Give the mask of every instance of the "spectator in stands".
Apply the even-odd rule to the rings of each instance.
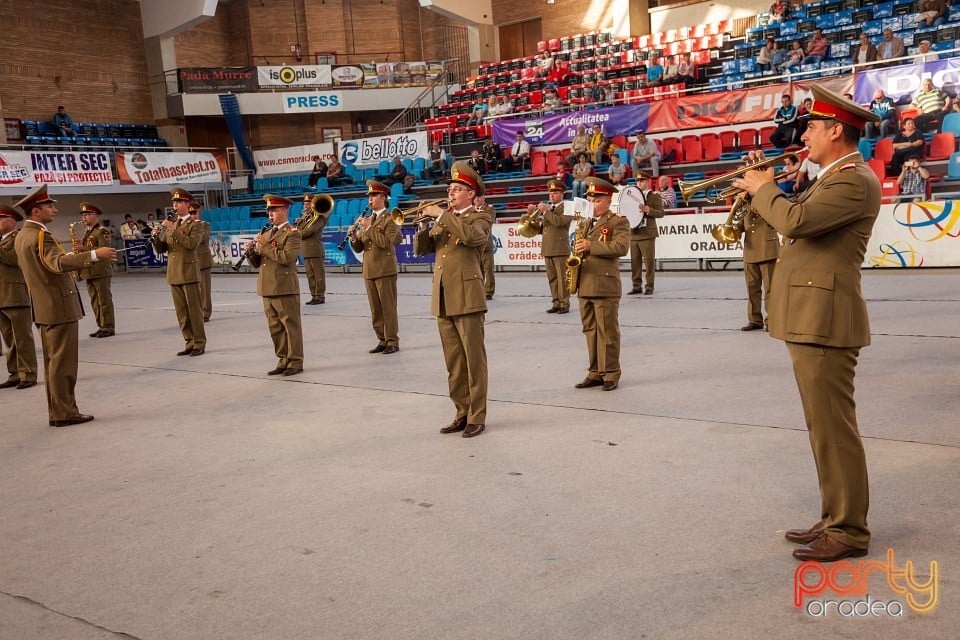
[[[447,157],[445,152],[442,148],[439,141],[434,141],[433,146],[430,152],[430,164],[427,169],[429,178],[437,180],[447,174]]]
[[[519,167],[519,170],[524,170],[529,161],[531,149],[529,142],[526,141],[522,131],[516,132],[516,142],[511,146],[511,155],[503,160],[502,165],[506,171],[510,172]]]
[[[819,64],[827,55],[830,43],[823,35],[821,28],[815,28],[812,36],[808,42],[806,50],[807,54],[801,61],[801,65],[812,64]]]
[[[858,44],[853,45],[852,52],[853,60],[855,64],[861,65],[873,62],[877,59],[878,51],[876,46],[870,42],[868,35],[862,31],[858,37]]]
[[[390,173],[386,175],[378,175],[373,178],[388,186],[391,186],[396,183],[402,184],[404,179],[408,173],[406,167],[404,166],[400,157],[394,157],[393,160],[394,165]]]
[[[687,86],[692,86],[695,82],[694,70],[693,63],[691,62],[689,57],[680,56],[678,64],[678,73],[676,79],[672,82],[683,83]]]
[[[794,191],[798,193],[802,191],[808,187],[818,175],[821,169],[820,165],[810,159],[808,154],[800,164],[799,170],[797,174]]]
[[[671,209],[676,208],[676,193],[671,184],[671,180],[669,176],[664,175],[659,177],[658,186],[658,191],[662,200],[664,209]]]
[[[769,71],[772,67],[772,59],[775,47],[775,39],[771,37],[767,39],[766,43],[761,49],[756,58],[756,68],[764,72]]]
[[[147,220],[146,222],[149,227],[151,231],[157,227],[159,223],[156,219],[155,215],[151,213],[147,215]]]
[[[661,85],[668,85],[679,81],[677,79],[679,73],[678,56],[673,56],[668,58],[664,58],[664,72],[661,81]]]
[[[788,1],[784,0],[775,0],[769,10],[769,23],[775,23],[789,19],[790,13],[790,5]]]
[[[917,128],[914,119],[908,118],[902,124],[902,130],[894,137],[893,142],[894,153],[892,158],[888,175],[894,175],[899,174],[905,162],[909,159],[922,159],[925,142],[923,135]]]
[[[588,162],[587,153],[581,153],[578,158],[578,162],[574,166],[572,170],[573,180],[573,197],[584,197],[585,187],[584,180],[594,174],[593,166]]]
[[[931,124],[936,123],[938,129],[943,116],[951,110],[953,99],[942,90],[934,86],[931,78],[927,77],[922,80],[920,91],[913,98],[911,105],[920,110],[921,114],[915,117],[915,126],[921,133]]]
[[[499,96],[498,100],[497,109],[498,115],[504,116],[513,113],[514,109],[513,104],[506,96]]]
[[[813,103],[812,98],[805,98],[798,109],[797,115],[798,121],[797,133],[796,140],[799,141],[802,139],[802,135],[806,132],[808,121],[804,116],[810,113]]]
[[[496,96],[490,96],[487,101],[487,107],[486,112],[484,115],[484,122],[489,122],[501,115],[499,104]]]
[[[554,69],[555,61],[550,50],[545,50],[537,61],[538,69],[536,75],[537,78],[544,78],[550,76]]]
[[[887,137],[890,133],[890,129],[896,129],[898,113],[895,105],[892,99],[886,95],[882,89],[877,89],[869,106],[870,110],[881,117],[879,124],[867,122],[865,132],[867,138]]]
[[[66,112],[64,106],[58,106],[57,112],[52,119],[52,126],[55,133],[61,137],[74,137],[76,134],[73,129],[73,122],[70,116]]]
[[[916,158],[912,158],[904,162],[902,169],[897,179],[901,194],[914,195],[918,196],[912,201],[918,201],[926,197],[927,187],[927,182],[930,176],[929,172],[920,165],[920,160]]]
[[[664,74],[664,70],[658,58],[654,58],[651,62],[647,69],[647,79],[650,86],[661,85],[661,81]]]
[[[564,159],[558,159],[557,163],[555,176],[557,180],[563,183],[565,189],[570,189],[572,186],[572,176],[570,166]]]
[[[931,41],[926,39],[920,42],[919,47],[918,54],[913,57],[913,63],[917,64],[921,64],[925,62],[938,60],[938,54],[931,51]]]
[[[590,141],[590,135],[587,133],[584,125],[581,123],[577,125],[576,133],[571,142],[570,154],[567,157],[566,161],[569,166],[576,164],[578,158],[581,153],[588,152]]]
[[[141,237],[140,231],[137,225],[134,221],[131,214],[125,214],[123,223],[121,226],[121,238],[125,240],[134,239]]]
[[[892,29],[888,28],[883,31],[883,41],[877,46],[877,60],[891,60],[897,58],[903,57],[905,52],[903,40],[901,38],[894,36]]]
[[[480,101],[474,107],[469,118],[468,119],[465,126],[469,127],[474,126],[481,126],[483,123],[487,114],[487,109],[488,107],[486,102]]]
[[[645,131],[641,130],[637,132],[637,141],[632,151],[631,158],[631,168],[635,176],[640,174],[643,167],[650,166],[650,173],[654,176],[659,176],[659,165],[661,157],[660,152],[655,143],[646,136]]]
[[[946,9],[946,0],[924,0],[920,6],[920,12],[916,23],[917,27],[922,25],[929,26],[939,26],[945,22],[944,16]]]
[[[782,65],[786,62],[789,51],[780,45],[782,44],[774,39],[770,39],[773,41],[773,49],[771,53],[771,68],[774,70],[779,70]]]
[[[797,178],[800,163],[796,161],[791,155],[784,158],[784,166],[777,181],[780,188],[784,193],[792,194],[796,188]]]
[[[327,174],[328,184],[331,186],[337,186],[345,184],[349,184],[353,182],[352,178],[344,174],[345,168],[335,156],[331,160],[328,166]]]
[[[499,144],[494,141],[490,135],[485,136],[483,145],[481,149],[481,153],[484,165],[483,170],[478,173],[495,173],[499,172],[503,157],[502,150]]]
[[[604,136],[600,123],[595,123],[592,127],[588,149],[588,158],[596,160],[597,153],[604,141]]]
[[[617,186],[626,184],[627,174],[628,169],[626,165],[622,164],[618,154],[614,152],[610,157],[610,164],[608,168],[608,181]]]
[[[792,104],[792,97],[788,94],[783,94],[781,98],[781,106],[777,111],[774,118],[774,122],[777,126],[776,130],[770,135],[770,142],[776,147],[780,149],[790,146],[794,143],[797,131],[797,120],[798,114],[796,106]]]
[[[475,148],[471,150],[471,155],[466,164],[471,167],[477,174],[482,175],[485,173],[486,164],[479,149]]]
[[[594,153],[594,165],[608,164],[611,160],[612,156],[616,154],[616,150],[620,147],[612,143],[611,139],[608,135],[604,134],[598,147]]]
[[[562,109],[562,101],[555,89],[545,89],[544,92],[543,109],[545,114],[550,114],[555,113]]]
[[[309,175],[308,180],[308,184],[310,188],[315,188],[320,177],[326,177],[328,166],[319,156],[316,155],[311,158],[314,162],[314,166]]]
[[[137,219],[135,224],[141,236],[146,237],[151,236],[152,230],[148,223],[141,219]]]
[[[787,54],[785,59],[778,69],[781,74],[789,73],[793,68],[799,66],[805,55],[803,48],[800,41],[798,40],[793,42],[792,47]]]
[[[589,109],[602,107],[606,105],[607,101],[607,95],[606,90],[597,83],[595,79],[587,82],[586,95],[591,102],[585,107]]]

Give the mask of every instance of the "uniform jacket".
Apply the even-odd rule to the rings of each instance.
[[[190,219],[171,230],[160,232],[159,237],[152,238],[152,243],[157,252],[167,252],[168,258],[166,277],[167,284],[178,285],[199,282],[199,273],[197,249],[201,243],[204,232],[203,227]]]
[[[211,251],[209,245],[210,231],[210,227],[209,223],[203,220],[195,220],[194,224],[201,228],[202,232],[200,242],[197,248],[197,256],[198,268],[201,270],[211,269],[213,264]]]
[[[785,237],[770,289],[769,330],[771,336],[790,342],[849,348],[867,346],[870,342],[869,318],[861,289],[861,267],[870,235],[880,207],[881,191],[877,178],[858,154],[853,154],[792,201],[774,184],[764,184],[751,201],[757,212]]]
[[[543,215],[542,248],[541,255],[545,257],[553,257],[570,255],[570,223],[574,220],[573,216],[563,214],[565,204],[561,203],[555,206],[548,205],[546,211]]]
[[[54,325],[75,321],[83,316],[78,288],[71,272],[89,266],[92,261],[89,252],[67,253],[50,233],[42,230],[41,226],[28,220],[16,236],[15,245],[19,267],[23,273],[32,303],[34,322],[39,325]]]
[[[744,263],[762,263],[777,259],[779,252],[779,240],[776,230],[764,221],[754,210],[750,209],[743,218],[735,226],[743,231],[742,240],[744,252]]]
[[[299,217],[296,223],[296,227],[300,232],[302,242],[300,251],[303,258],[325,258],[325,251],[323,243],[323,229],[327,223],[330,215],[330,211],[316,214],[315,218],[309,215]]]
[[[491,230],[487,243],[484,248],[484,253],[494,253],[495,247],[495,241]],[[496,213],[494,208],[490,204],[486,203],[482,206],[482,210],[490,215],[492,222],[496,222]]]
[[[362,267],[362,274],[365,279],[373,279],[388,276],[395,276],[398,272],[398,267],[395,247],[399,244],[402,238],[400,228],[394,221],[388,210],[384,210],[376,216],[367,230],[363,231],[358,231],[357,235],[351,238],[351,245],[356,252],[363,252]]]
[[[107,229],[98,223],[92,229],[88,229],[84,234],[81,242],[82,250],[88,251],[101,247],[112,247],[112,233]],[[85,268],[80,271],[80,279],[87,280],[113,276],[113,266],[111,262],[105,261],[98,261]]]
[[[15,247],[15,241],[18,231],[14,230],[0,241],[0,308],[29,307],[30,301],[24,276],[19,267]]]
[[[664,212],[662,196],[656,191],[650,190],[643,193],[645,200],[645,204],[650,207],[650,211],[646,215],[644,226],[639,228],[631,229],[631,238],[634,240],[645,240],[655,238],[659,236],[659,232],[657,223],[657,219],[664,217]]]
[[[579,286],[577,296],[583,298],[593,297],[608,298],[619,298],[623,294],[619,268],[619,259],[628,253],[630,246],[630,228],[626,218],[615,214],[608,210],[597,218],[586,218],[580,224],[589,227],[585,237],[591,241],[590,252],[583,258],[580,268]]]
[[[419,231],[414,238],[414,250],[416,255],[436,254],[433,278],[431,313],[435,316],[441,316],[440,298],[442,293],[444,305],[443,310],[446,317],[486,311],[485,294],[481,263],[481,254],[491,233],[492,217],[489,213],[471,208],[458,215],[451,211],[445,212],[431,229]]]
[[[257,294],[264,297],[269,297],[300,294],[300,289],[296,266],[301,247],[301,238],[299,230],[286,223],[282,228],[273,228],[265,233],[265,240],[258,252],[253,252],[249,259],[250,264],[259,269],[257,285]]]

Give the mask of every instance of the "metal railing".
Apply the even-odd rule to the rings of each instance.
[[[383,129],[384,133],[413,130],[423,123],[424,113],[450,101],[450,83],[453,78],[450,67],[460,64],[458,59],[442,60],[442,70],[435,80],[431,81],[410,104],[406,107],[389,123]]]

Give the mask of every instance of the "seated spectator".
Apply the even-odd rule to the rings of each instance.
[[[911,158],[904,162],[902,169],[897,178],[897,184],[899,185],[901,194],[913,195],[918,196],[911,200],[918,201],[926,198],[927,186],[927,182],[930,176],[929,172],[920,165],[920,160],[916,158]]]
[[[394,165],[390,173],[386,175],[377,175],[373,178],[387,186],[391,186],[396,183],[403,183],[403,179],[407,176],[408,172],[400,157],[394,157],[393,160]]]
[[[794,68],[800,65],[805,56],[805,53],[799,40],[793,42],[792,47],[787,53],[784,61],[777,70],[782,74],[787,74]]]
[[[151,213],[147,215],[147,220],[146,222],[151,231],[157,227],[160,223],[156,219],[155,215]]]
[[[596,80],[592,80],[587,83],[587,87],[585,89],[586,96],[591,102],[585,106],[590,109],[606,106],[607,100],[607,94],[604,88],[597,84]]]
[[[661,79],[661,84],[666,85],[678,82],[679,68],[677,57],[672,57],[668,58],[665,58],[664,69],[663,75]]]
[[[589,152],[590,135],[586,131],[585,125],[579,123],[576,129],[576,133],[571,142],[570,152],[566,159],[568,166],[571,166],[575,164],[580,153]]]
[[[881,117],[881,121],[878,123],[867,122],[865,132],[867,138],[887,137],[892,129],[896,130],[897,126],[898,112],[892,99],[885,95],[883,89],[877,89],[869,106],[871,111]]]
[[[771,144],[780,149],[793,145],[796,139],[798,121],[797,123],[798,111],[796,106],[792,104],[792,97],[788,94],[783,94],[781,98],[781,106],[777,111],[773,121],[777,126],[776,130],[771,134],[770,139]]]
[[[471,127],[472,126],[478,126],[482,125],[486,117],[488,107],[486,102],[480,101],[474,107],[469,118],[468,119],[465,126]]]
[[[661,84],[661,80],[664,74],[664,70],[660,63],[659,59],[654,58],[647,69],[647,77],[648,83],[652,86]]]
[[[482,176],[486,171],[486,164],[479,149],[473,148],[471,151],[471,156],[467,160],[467,164],[475,171]]]
[[[599,150],[605,136],[602,131],[600,123],[595,123],[592,127],[587,151],[588,153],[588,159],[595,159],[597,154],[598,148]]]
[[[687,86],[692,86],[695,82],[693,63],[687,57],[681,56],[678,63],[678,71],[676,79],[672,82],[683,83]]]
[[[416,181],[416,177],[411,173],[407,173],[403,179],[402,185],[403,187],[403,191],[405,194],[409,194],[413,193],[413,188]]]
[[[433,146],[430,152],[429,165],[427,168],[428,176],[432,179],[439,179],[446,175],[448,169],[447,162],[447,156],[444,150],[442,149],[439,141],[434,141]]]
[[[813,102],[812,98],[805,98],[798,109],[797,115],[798,121],[797,134],[795,139],[798,144],[802,144],[801,139],[807,128],[808,120],[802,117],[809,114],[812,109]]]
[[[500,116],[501,114],[499,103],[496,96],[490,96],[487,101],[487,108],[484,117],[484,122],[490,122]]]
[[[858,37],[858,43],[852,47],[851,51],[854,63],[860,65],[874,62],[877,58],[878,51],[876,46],[870,42],[868,34],[861,32]]]
[[[938,130],[943,116],[951,110],[953,101],[949,95],[933,85],[932,79],[928,76],[922,80],[921,87],[910,104],[922,113],[914,118],[917,129],[922,133],[931,124],[936,123]]]
[[[801,65],[810,64],[818,64],[826,57],[829,47],[829,41],[824,37],[821,29],[815,28],[812,36],[808,42],[806,50],[807,54],[801,61]]]
[[[877,47],[877,60],[890,60],[903,57],[905,52],[904,44],[901,38],[894,36],[892,29],[888,28],[883,31],[883,39]]]
[[[794,188],[794,192],[798,193],[804,190],[815,180],[821,169],[821,165],[812,161],[808,155],[802,161],[796,177],[796,183]]]
[[[895,175],[900,173],[905,162],[909,159],[922,159],[925,144],[925,140],[922,134],[917,128],[914,119],[907,118],[902,124],[902,129],[893,139],[894,153],[890,165],[888,175]]]
[[[784,157],[784,166],[777,179],[777,184],[784,193],[793,194],[797,183],[797,173],[799,170],[799,163],[791,156]]]
[[[121,226],[121,238],[125,240],[134,239],[141,237],[141,233],[137,225],[130,214],[125,214],[124,221]]]
[[[345,168],[335,156],[331,160],[328,166],[327,174],[328,184],[331,186],[336,186],[353,183],[353,179],[344,174]]]
[[[544,94],[543,107],[544,113],[548,114],[555,113],[562,109],[563,103],[556,90],[550,89],[545,89]]]
[[[562,182],[567,189],[571,188],[572,184],[572,177],[569,164],[564,159],[559,159],[557,163],[555,176],[557,180]]]
[[[775,46],[775,39],[771,37],[767,39],[766,43],[761,49],[756,58],[756,67],[762,71],[769,71],[772,67],[772,59]]]
[[[503,168],[508,172],[514,171],[518,166],[520,170],[524,170],[529,162],[531,150],[530,144],[526,140],[522,131],[516,132],[516,142],[512,145],[510,156],[504,159],[502,163]]]
[[[314,166],[309,175],[308,180],[308,186],[311,188],[315,188],[320,177],[326,177],[328,168],[327,164],[318,156],[314,155],[312,159],[314,162]]]
[[[771,68],[778,71],[787,59],[788,53],[787,49],[781,46],[781,43],[772,38],[773,42],[773,49],[771,53]]]
[[[920,42],[919,47],[918,54],[914,56],[912,62],[916,64],[921,64],[930,61],[934,61],[939,59],[938,54],[931,51],[931,41],[926,39]]]
[[[920,6],[920,12],[916,23],[917,27],[922,25],[929,26],[939,26],[945,22],[944,16],[946,9],[946,0],[924,0]]]
[[[597,165],[606,164],[610,163],[612,158],[619,147],[617,145],[613,144],[610,137],[604,134],[601,139],[601,141],[594,153],[594,164]]]
[[[137,219],[135,223],[139,233],[143,237],[147,237],[151,235],[152,231],[151,227],[145,221],[141,219]]]
[[[53,116],[51,124],[55,133],[61,137],[73,137],[77,134],[73,130],[73,123],[71,118],[66,112],[64,106],[58,106],[57,113]]]
[[[502,150],[499,144],[494,141],[491,136],[486,135],[481,149],[481,153],[484,164],[484,171],[480,173],[495,173],[499,172],[503,157]]]
[[[619,155],[614,152],[610,157],[610,164],[608,168],[608,174],[609,182],[615,185],[622,185],[626,184],[627,174],[628,169],[626,165],[622,164],[620,161]]]
[[[586,153],[581,153],[578,158],[578,162],[574,165],[572,170],[573,180],[573,197],[584,197],[585,189],[584,180],[594,174],[593,166],[588,161]]]
[[[542,52],[541,56],[537,61],[537,65],[538,67],[536,75],[537,78],[544,78],[550,76],[554,70],[555,62],[551,52],[549,50]]]
[[[641,130],[637,132],[637,141],[632,151],[631,158],[631,168],[635,176],[641,173],[644,167],[650,166],[650,173],[655,176],[659,176],[659,165],[661,157],[660,152],[653,140],[648,139],[644,131]]]
[[[775,0],[769,10],[769,22],[774,23],[789,19],[790,13],[790,4],[785,0]]]
[[[669,176],[664,175],[659,177],[658,186],[658,192],[661,196],[664,209],[671,209],[676,208],[676,193],[671,184],[671,180]]]
[[[513,103],[505,96],[499,96],[497,106],[498,115],[504,116],[513,113],[514,109]]]

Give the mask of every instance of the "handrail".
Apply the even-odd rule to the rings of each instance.
[[[415,123],[422,121],[420,111],[437,106],[441,100],[449,101],[448,63],[460,62],[456,58],[441,61],[442,69],[436,80],[432,81],[389,123],[383,129],[384,133],[394,130],[406,130],[414,127]],[[432,102],[425,108],[421,103],[428,93],[432,94]],[[434,91],[442,83],[444,92],[438,96]],[[414,122],[410,122],[412,113]]]

